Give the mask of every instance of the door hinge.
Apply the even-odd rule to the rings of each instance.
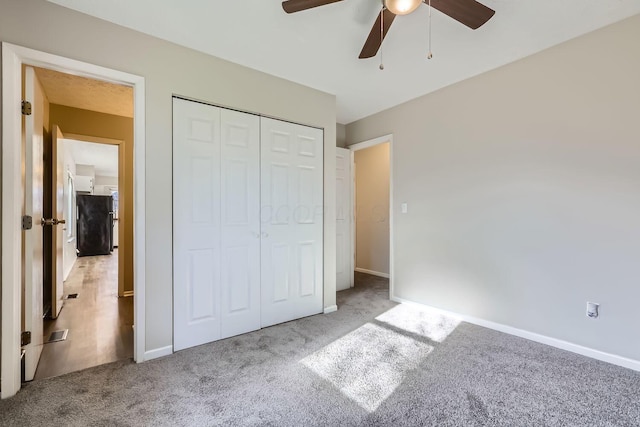
[[[31,343],[31,331],[23,331],[21,334],[21,346],[25,346]]]
[[[27,116],[32,114],[32,104],[28,101],[24,101],[23,99],[22,104],[22,114]]]
[[[28,215],[24,215],[22,218],[22,230],[28,230],[32,229],[33,225],[33,221],[32,217]]]

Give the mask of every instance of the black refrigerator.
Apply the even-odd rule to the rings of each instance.
[[[113,249],[113,196],[83,195],[77,194],[77,246],[78,256],[109,255]]]

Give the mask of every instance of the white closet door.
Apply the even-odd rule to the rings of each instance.
[[[263,327],[322,312],[323,304],[322,260],[323,254],[323,131],[272,119],[261,118],[261,187],[262,209],[261,215],[262,233],[262,311],[261,322]]]
[[[221,281],[221,338],[227,337],[259,329],[260,325],[260,134],[260,120],[258,116],[222,109],[221,114],[221,165],[222,202]]]
[[[348,289],[354,286],[354,275],[352,242],[353,232],[352,185],[353,179],[351,169],[353,152],[351,150],[337,147],[336,150],[336,258],[336,288],[338,291]]]
[[[220,166],[220,109],[206,105],[175,99],[173,103],[173,169],[174,289],[174,350],[179,350],[215,340],[221,338],[220,317],[221,304],[220,297],[220,246],[221,238],[220,203],[221,199]]]

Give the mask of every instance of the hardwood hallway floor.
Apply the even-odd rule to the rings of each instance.
[[[118,288],[117,249],[110,255],[78,258],[64,286],[65,297],[70,294],[77,293],[77,299],[66,299],[57,320],[45,320],[44,328],[45,342],[53,331],[68,329],[67,340],[45,344],[34,379],[47,378],[115,361],[133,357],[133,297],[118,298],[117,293]]]

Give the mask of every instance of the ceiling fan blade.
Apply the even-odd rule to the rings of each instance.
[[[381,45],[383,40],[386,35],[396,15],[385,8],[378,16],[377,20],[374,24],[359,56],[360,59],[370,58],[376,55]],[[381,21],[384,13],[384,31],[381,35],[381,27],[382,23]]]
[[[343,0],[288,0],[282,2],[282,7],[286,13],[293,13],[317,7],[326,5],[337,2],[341,1]]]
[[[431,6],[443,13],[474,30],[478,28],[488,21],[495,13],[495,11],[484,5],[474,0],[431,0]],[[428,4],[428,0],[424,2]]]

